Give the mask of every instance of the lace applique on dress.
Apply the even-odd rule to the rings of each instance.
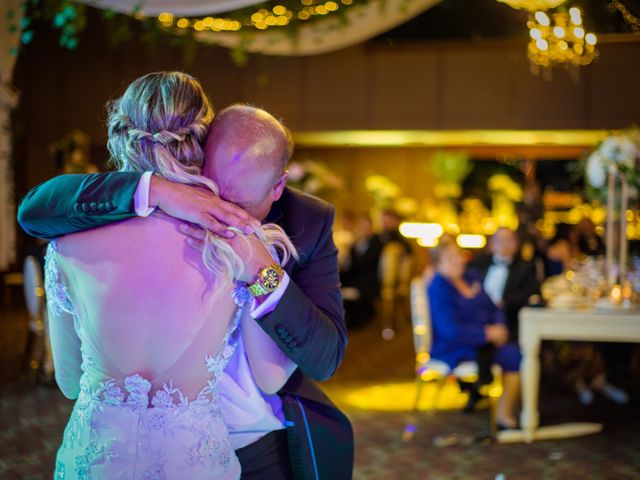
[[[92,361],[85,353],[81,344],[83,374],[80,379],[80,393],[65,431],[63,441],[58,453],[54,478],[58,480],[67,479],[116,478],[154,480],[178,478],[203,479],[207,478],[238,479],[240,474],[240,465],[229,443],[228,433],[218,406],[217,384],[237,346],[239,334],[239,321],[251,296],[245,286],[237,285],[233,292],[233,299],[238,308],[216,355],[206,355],[203,361],[211,377],[192,401],[170,380],[150,397],[152,384],[139,374],[128,375],[120,381],[105,379],[95,388],[90,387],[86,373],[92,366]],[[45,279],[48,307],[53,315],[69,314],[73,316],[74,328],[82,341],[84,332],[75,312],[56,260],[57,244],[54,240],[48,248],[45,266]]]
[[[73,306],[69,297],[67,288],[63,283],[58,265],[55,259],[58,247],[56,240],[52,240],[48,246],[45,258],[45,289],[47,297],[48,308],[52,309],[58,316],[63,313],[74,314]]]

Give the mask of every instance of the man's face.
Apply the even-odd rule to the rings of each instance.
[[[260,158],[250,149],[241,149],[234,146],[221,146],[207,150],[207,156],[203,173],[217,184],[220,190],[219,195],[224,200],[237,205],[262,222],[268,214],[274,201],[279,199],[285,186],[288,173],[284,172],[277,174],[271,166],[271,163]]]
[[[516,255],[518,247],[517,239],[515,233],[507,229],[499,229],[495,234],[491,242],[491,249],[493,254],[506,258],[512,258]]]

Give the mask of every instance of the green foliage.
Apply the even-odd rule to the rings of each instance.
[[[470,160],[470,156],[465,152],[442,151],[438,151],[433,154],[431,162],[431,169],[439,182],[455,184],[461,184],[467,176],[473,169],[473,164]]]

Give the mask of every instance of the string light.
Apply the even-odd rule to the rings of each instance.
[[[325,16],[338,11],[342,8],[356,4],[355,0],[299,0],[299,3],[285,1],[274,6],[269,10],[262,8],[255,11],[243,18],[213,17],[199,18],[181,18],[177,20],[171,12],[163,12],[158,15],[158,22],[167,29],[174,25],[181,29],[192,28],[197,31],[211,30],[216,32],[233,31],[238,31],[244,28],[253,29],[264,31],[270,28],[284,27],[294,22],[305,22],[317,17]]]

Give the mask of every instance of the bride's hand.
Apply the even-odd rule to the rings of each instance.
[[[220,236],[229,238],[234,236],[227,226],[236,227],[248,235],[260,226],[260,222],[242,209],[231,203],[224,201],[206,189],[172,182],[156,176],[152,176],[150,189],[149,202],[150,207],[158,207],[167,214],[173,217],[193,223],[207,229]]]

